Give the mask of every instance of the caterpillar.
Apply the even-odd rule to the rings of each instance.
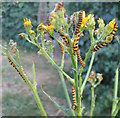
[[[63,2],[59,2],[59,3],[55,5],[56,10],[54,11],[58,11],[61,10],[63,6]]]
[[[73,47],[74,53],[77,52],[78,48],[78,45],[79,39],[81,35],[79,32],[78,35],[77,33],[73,42]]]
[[[64,41],[67,47],[68,45],[69,47],[69,41],[66,36],[63,35],[59,32],[58,32],[61,37]],[[62,28],[63,33],[64,32],[64,28]]]
[[[24,77],[22,75],[19,70],[18,70],[16,66],[9,57],[8,59],[9,63],[15,68],[18,73],[22,78],[25,82],[25,80]]]
[[[61,53],[63,56],[63,47],[59,42],[59,45],[61,49]],[[60,38],[59,39],[60,41]]]
[[[100,48],[104,48],[103,47],[108,45],[109,43],[106,42],[102,43],[101,42],[91,51],[95,52],[99,50]],[[112,38],[115,34],[118,28],[118,26],[119,25],[115,24],[113,30],[110,34],[110,35]]]
[[[95,78],[96,77],[96,73],[94,69],[92,72],[93,72],[92,75],[89,76],[88,81],[90,81],[90,80]]]
[[[103,47],[108,45],[109,44],[105,42],[103,43],[100,42],[94,49],[91,50],[94,52],[98,51],[100,48],[104,48]]]
[[[119,25],[115,24],[113,30],[110,34],[111,37],[112,35],[112,38],[115,34],[118,28],[118,26]]]
[[[77,50],[77,57],[80,63],[83,68],[85,67],[85,64],[80,54],[80,52],[81,51]]]
[[[47,14],[46,21],[47,25],[50,26],[49,17],[50,14]]]
[[[72,107],[73,110],[75,110],[77,105],[76,104],[76,92],[74,86],[72,86],[72,93],[73,97],[72,102],[73,102]]]
[[[76,12],[75,14],[74,12],[72,21],[73,27],[73,34],[75,31],[75,18]]]
[[[79,17],[76,30],[75,33],[75,34],[79,33],[79,30],[82,23],[83,15],[83,11],[79,11]]]

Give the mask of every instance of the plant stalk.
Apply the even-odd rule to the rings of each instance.
[[[115,76],[114,89],[114,95],[113,102],[111,115],[113,116],[113,114],[117,106],[118,100],[117,99],[118,85],[118,77],[119,71],[118,73],[118,69],[117,67]],[[115,116],[114,115],[114,117],[115,117]]]
[[[95,102],[94,89],[94,85],[92,85],[91,92],[91,109],[90,114],[90,118],[92,118],[93,114],[93,113]]]

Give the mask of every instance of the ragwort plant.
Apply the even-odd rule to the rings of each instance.
[[[97,22],[98,22],[98,27],[96,30],[95,26],[96,22],[95,24],[94,14],[90,14],[86,16],[85,11],[79,11],[75,12],[69,17],[67,14],[62,2],[58,2],[60,3],[56,4],[54,10],[48,14],[46,21],[47,25],[42,24],[44,23],[39,24],[37,28],[37,32],[35,32],[32,28],[31,20],[26,18],[25,20],[24,18],[24,26],[27,33],[20,33],[19,36],[26,39],[28,42],[38,47],[39,49],[38,54],[40,55],[41,54],[45,56],[45,57],[59,73],[60,77],[64,90],[65,95],[71,114],[69,114],[54,100],[41,88],[44,94],[63,112],[65,116],[67,115],[78,116],[82,116],[83,114],[83,110],[85,109],[82,105],[82,95],[87,82],[91,83],[91,104],[90,115],[92,118],[95,105],[95,94],[94,90],[98,87],[103,79],[102,74],[100,73],[96,73],[95,70],[91,71],[92,67],[95,56],[95,53],[100,49],[110,44],[113,39],[116,32],[118,28],[118,26],[115,22],[115,18],[111,20],[106,26],[102,18],[99,18]],[[37,89],[35,69],[35,65],[33,63],[33,76],[34,78],[33,85],[27,76],[22,66],[21,65],[19,54],[19,50],[17,48],[17,44],[11,40],[10,41],[10,50],[2,46],[1,46],[3,50],[2,54],[8,57],[8,59],[9,63],[13,66],[21,77],[31,90],[35,99],[39,109],[42,116],[46,116],[47,118],[47,114],[38,95]],[[85,59],[83,60],[80,54],[80,50],[78,45],[80,37],[84,36],[83,30],[87,29],[88,30],[90,35],[91,45],[86,55],[85,54]],[[116,70],[114,89],[114,96],[112,110],[111,109],[111,114],[114,118],[116,116],[120,108],[120,105],[119,100],[117,96],[118,86],[118,75],[120,71],[120,67],[119,66]],[[62,57],[61,60],[61,64],[59,67],[56,63],[53,56],[54,46],[51,40],[45,38],[46,33],[50,34],[49,35],[49,38],[51,38],[56,41],[59,45],[61,49],[61,53]],[[69,54],[72,62],[72,66],[73,70],[74,78],[70,77],[64,70],[64,60],[65,53]],[[64,78],[65,77],[70,82],[72,86],[72,91],[73,97],[72,104],[71,102],[66,85]],[[92,53],[92,55],[87,73],[86,74],[85,78],[82,77],[82,73],[84,68],[85,68],[86,62],[91,53]],[[116,37],[116,38],[119,44],[120,43],[118,37]],[[79,68],[78,64],[79,62],[81,66]]]

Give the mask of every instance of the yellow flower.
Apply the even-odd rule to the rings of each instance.
[[[54,26],[52,25],[48,26],[47,24],[46,29],[47,30],[53,30]]]
[[[31,20],[26,18],[25,20],[24,18],[24,26],[25,28],[30,27],[31,27]]]
[[[39,30],[44,29],[46,29],[46,27],[47,26],[43,25],[43,23],[42,23],[38,26]]]
[[[87,17],[89,16],[85,17],[85,11],[83,11],[83,14],[82,25],[80,26],[85,27],[86,27],[86,22],[88,21],[89,17]]]
[[[21,36],[23,39],[24,37],[24,33],[21,33],[17,35]]]
[[[97,20],[99,24],[102,23],[103,23],[103,19],[101,18],[100,18]]]
[[[113,29],[115,24],[115,17],[113,20],[109,22],[109,26]]]
[[[35,32],[32,30],[29,31],[29,32],[31,36],[35,36]]]

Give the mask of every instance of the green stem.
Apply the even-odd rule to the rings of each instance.
[[[117,100],[118,102],[117,98],[118,86],[118,77],[119,71],[118,73],[118,69],[117,67],[115,76],[114,89],[114,95],[113,102],[111,115],[113,116],[113,114],[115,110],[117,105]]]
[[[53,66],[54,67],[59,71],[63,73],[65,75],[69,82],[72,82],[70,83],[74,84],[74,80],[69,76],[59,67],[58,66],[53,60],[42,47],[41,50],[44,55],[49,61]]]
[[[79,75],[79,94],[78,103],[78,107],[77,112],[78,116],[82,116],[82,109],[81,104],[82,92],[83,90],[81,86],[82,84],[82,75],[83,67],[81,66],[79,70],[80,74]],[[84,60],[84,62],[85,64],[90,54],[92,49],[93,49],[94,46],[93,41],[94,40],[93,35],[93,31],[90,31],[91,43],[91,45]],[[84,85],[85,87],[85,85],[87,81],[87,79],[85,79],[83,85],[84,83]],[[93,66],[90,64],[92,66],[88,69],[92,70],[90,68]],[[92,61],[92,63],[93,63],[93,62]],[[83,87],[83,88],[84,88],[84,87]]]
[[[36,42],[34,45],[38,47],[40,50],[41,48],[41,51],[43,54],[49,61],[53,66],[55,68],[60,71],[65,75],[63,76],[67,76],[66,77],[70,83],[74,85],[75,84],[73,79],[60,68],[58,66],[53,60],[47,53],[40,45],[37,41],[37,45]],[[33,43],[29,41],[29,42],[33,44]]]
[[[91,109],[90,114],[90,118],[92,118],[93,114],[94,107],[95,103],[93,102],[95,102],[94,89],[94,85],[92,85],[91,92]]]
[[[72,105],[70,99],[67,89],[65,82],[64,77],[62,73],[62,72],[59,71],[59,73],[63,87],[64,91],[68,104],[69,107],[73,116],[75,116],[75,114],[73,110],[71,108]]]
[[[92,67],[95,56],[95,51],[94,53],[93,51],[92,56],[88,70],[84,81],[81,87],[81,94],[82,94],[85,86],[87,82],[88,78],[89,75]]]

